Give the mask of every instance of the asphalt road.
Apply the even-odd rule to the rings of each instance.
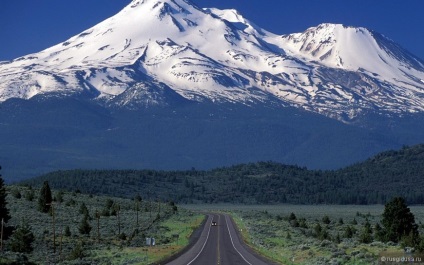
[[[222,214],[209,214],[207,220],[199,240],[193,245],[194,246],[178,258],[166,264],[169,265],[268,265],[273,264],[255,254],[247,247],[242,242],[236,230],[236,228],[232,220],[228,215]],[[212,222],[216,222],[218,226],[211,226]]]

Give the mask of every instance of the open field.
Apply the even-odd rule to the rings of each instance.
[[[400,244],[378,242],[376,238],[375,225],[381,221],[381,215],[384,209],[383,205],[360,206],[356,205],[232,205],[222,204],[220,205],[184,205],[185,209],[205,211],[216,211],[229,212],[237,224],[244,239],[250,246],[259,252],[282,264],[377,264],[379,253],[388,252],[403,256],[403,249]],[[420,234],[423,234],[424,206],[410,206],[411,211],[415,216],[415,222],[419,224]],[[373,232],[371,241],[367,244],[360,241],[367,220],[371,225]],[[296,220],[289,220],[292,212],[296,216]],[[349,230],[353,233],[349,236],[345,230]]]

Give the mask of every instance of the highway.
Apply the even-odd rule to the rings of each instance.
[[[247,247],[242,242],[238,235],[236,228],[232,220],[228,215],[222,214],[209,214],[201,235],[198,241],[187,251],[178,258],[166,264],[169,265],[266,265],[275,264],[269,262],[255,254]],[[212,226],[212,222],[216,222],[217,226]]]

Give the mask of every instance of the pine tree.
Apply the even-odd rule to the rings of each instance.
[[[322,218],[322,222],[325,224],[330,224],[331,222],[330,217],[329,219],[328,215],[326,215]]]
[[[66,237],[70,237],[72,235],[70,229],[70,227],[68,226],[65,227],[64,236]]]
[[[23,221],[21,225],[15,230],[11,238],[10,239],[9,245],[12,251],[17,252],[24,253],[28,253],[32,252],[33,249],[32,244],[35,240],[35,237],[31,230],[31,227],[26,223],[28,222]]]
[[[296,216],[292,211],[288,218],[289,221],[295,220],[298,218]]]
[[[374,238],[379,241],[384,241],[385,236],[384,231],[380,224],[378,222],[375,226],[374,231]]]
[[[79,213],[85,215],[89,216],[89,212],[87,207],[85,203],[83,201],[80,206]]]
[[[344,238],[352,238],[354,234],[354,231],[350,225],[346,227],[343,235]]]
[[[419,236],[418,227],[415,222],[415,217],[410,211],[406,204],[405,199],[400,197],[396,197],[386,204],[384,209],[382,223],[384,227],[385,241],[391,241],[396,243],[400,241],[404,237],[409,236],[414,238],[418,240]]]
[[[7,207],[7,203],[6,198],[7,194],[6,193],[6,189],[1,174],[0,175],[0,223],[3,218],[3,220],[6,224],[11,217],[9,213],[9,211]],[[0,169],[1,171],[1,167],[0,165]]]
[[[322,229],[321,225],[318,223],[317,223],[314,228],[315,236],[315,237],[319,238],[321,237]]]
[[[365,223],[361,234],[359,239],[361,243],[371,243],[372,241],[372,230],[371,225],[367,219]]]
[[[79,242],[74,248],[71,252],[69,258],[70,260],[81,259],[85,257],[86,255],[84,251],[84,246],[83,242]]]
[[[84,216],[82,220],[78,229],[79,229],[80,234],[85,235],[89,235],[91,231],[92,228],[88,221],[89,218],[88,215],[84,215]]]
[[[49,186],[48,181],[44,181],[43,186],[40,191],[40,193],[38,201],[38,210],[41,212],[47,213],[50,210],[52,201],[52,196],[51,191]]]

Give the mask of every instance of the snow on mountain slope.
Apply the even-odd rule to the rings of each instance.
[[[187,0],[134,0],[116,15],[69,39],[43,51],[0,64],[0,102],[12,98],[28,99],[38,94],[54,94],[69,95],[90,92],[91,97],[105,100],[110,105],[135,108],[156,105],[166,105],[166,99],[180,97],[185,100],[241,103],[248,105],[257,103],[266,104],[272,99],[282,105],[292,105],[339,119],[348,121],[364,111],[389,112],[424,112],[424,63],[382,35],[363,28],[351,28],[340,25],[324,24],[301,33],[279,36],[258,27],[245,18],[235,10],[201,9]]]
[[[362,28],[347,27],[342,25],[328,24],[322,24],[316,27],[310,28],[304,32],[282,36],[279,44],[285,47],[287,54],[301,59],[306,62],[321,64],[318,75],[327,81],[340,83],[343,87],[334,86],[335,91],[332,95],[344,93],[344,98],[365,108],[376,108],[383,111],[398,112],[402,111],[411,112],[423,111],[422,107],[424,88],[420,80],[424,73],[424,62],[409,53],[391,40],[378,33]],[[347,77],[347,83],[343,81]]]
[[[346,27],[342,25],[328,24],[322,24],[317,27],[311,28],[303,33],[292,34],[281,37],[283,40],[282,45],[294,56],[301,56],[309,60],[316,60],[328,67],[357,71],[363,69],[371,73],[377,73],[377,75],[403,78],[403,75],[398,73],[404,70],[413,70],[417,73],[424,71],[424,62],[412,57],[408,58],[404,57],[407,52],[403,50],[393,42],[380,34],[370,31],[364,28]]]

